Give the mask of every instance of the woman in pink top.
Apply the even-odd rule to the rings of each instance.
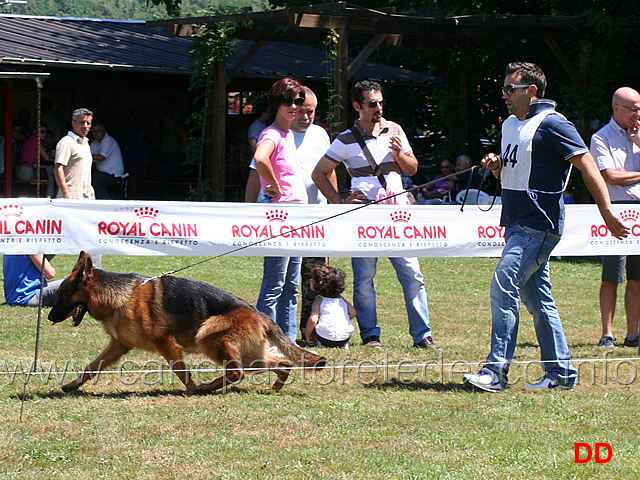
[[[274,84],[269,91],[269,100],[271,111],[276,113],[274,122],[260,134],[254,157],[266,202],[291,203],[307,203],[307,194],[296,152],[294,138],[290,128],[298,107],[304,103],[305,92],[302,83],[290,78],[283,78]],[[264,261],[262,285],[256,306],[258,310],[270,316],[289,338],[295,342],[297,334],[297,300],[301,263],[302,257],[265,257]]]
[[[271,88],[269,94],[269,101],[272,112],[276,112],[275,121],[260,133],[254,158],[263,191],[270,202],[307,203],[307,194],[299,163],[297,157],[294,137],[290,128],[295,116],[298,107],[304,103],[305,93],[303,85],[296,80],[286,77],[275,83]]]

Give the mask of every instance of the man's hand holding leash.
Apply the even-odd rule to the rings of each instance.
[[[493,153],[488,153],[490,154],[485,155],[481,161],[481,166],[484,168],[489,168],[492,172],[495,177],[499,179],[500,171],[502,167],[502,162],[501,158],[497,155]]]

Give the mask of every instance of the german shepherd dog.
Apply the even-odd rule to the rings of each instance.
[[[279,392],[288,377],[290,369],[295,365],[320,369],[327,363],[325,358],[303,349],[294,344],[271,319],[231,293],[205,283],[190,279],[170,276],[149,279],[143,275],[114,273],[95,268],[90,255],[82,251],[71,273],[61,284],[57,292],[57,300],[47,318],[55,324],[71,317],[74,326],[79,325],[86,312],[101,322],[110,339],[109,344],[78,378],[62,387],[65,392],[76,390],[99,371],[117,361],[130,350],[137,348],[160,353],[183,383],[188,394],[209,392],[240,381],[244,376],[244,367],[262,367],[275,372],[277,377],[272,389]],[[201,352],[223,367],[223,377],[196,386],[191,378],[183,354],[184,350]],[[286,359],[277,358],[267,352],[267,342],[277,347]]]

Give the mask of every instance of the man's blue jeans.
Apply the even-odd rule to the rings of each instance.
[[[256,309],[270,316],[290,339],[295,342],[297,335],[297,304],[298,286],[302,257],[264,257],[263,278]]]
[[[495,271],[491,286],[492,331],[491,352],[487,358],[487,368],[498,374],[504,387],[507,382],[507,376],[516,345],[519,322],[519,297],[533,317],[534,327],[541,351],[542,368],[547,376],[569,386],[575,385],[578,372],[571,364],[569,349],[555,302],[552,296],[548,262],[551,253],[561,236],[519,225],[506,228],[505,235],[506,245]]]
[[[419,343],[426,337],[431,335],[427,296],[423,276],[420,271],[419,261],[416,257],[389,258],[396,272],[397,278],[402,286],[411,334],[415,343]],[[374,279],[376,271],[377,258],[352,258],[352,265],[354,277],[354,306],[357,312],[357,319],[362,340],[372,336],[380,337],[380,329],[377,325],[376,294],[374,286]]]

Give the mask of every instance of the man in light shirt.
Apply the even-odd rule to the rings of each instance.
[[[640,116],[640,93],[631,88],[623,87],[615,91],[612,101],[613,114],[609,123],[594,134],[591,140],[590,150],[606,183],[612,203],[640,203],[640,150],[638,136]],[[640,314],[640,255],[626,256],[610,255],[602,257],[602,281],[600,291],[600,305],[602,328],[602,336],[598,345],[605,348],[613,348],[615,340],[612,327],[617,297],[618,284],[624,283],[626,270],[625,308],[627,317],[627,334],[623,346],[639,347],[638,325]]]
[[[93,160],[95,168],[92,173],[92,183],[95,193],[97,199],[112,199],[107,190],[124,174],[123,158],[120,147],[115,139],[106,132],[104,123],[98,120],[94,122],[91,131],[93,138],[90,145]]]

